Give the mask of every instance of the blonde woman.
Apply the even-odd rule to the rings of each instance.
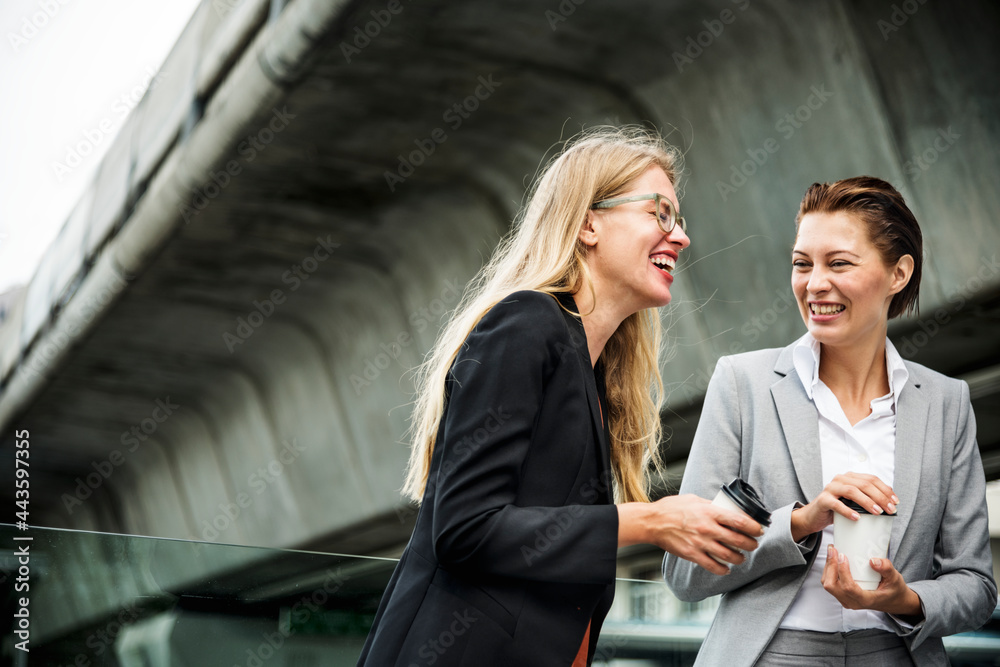
[[[744,557],[729,546],[752,551],[762,527],[740,514],[723,511],[692,495],[647,502],[647,465],[658,458],[660,379],[658,363],[660,328],[657,308],[670,302],[674,263],[689,244],[674,188],[677,155],[658,135],[641,130],[605,128],[573,138],[543,172],[513,230],[471,287],[435,345],[419,376],[412,452],[405,492],[422,502],[414,532],[386,591],[358,665],[372,666],[449,665],[544,667],[591,664],[601,624],[613,597],[617,547],[641,542],[653,544],[723,575],[728,569],[712,558],[739,564]]]

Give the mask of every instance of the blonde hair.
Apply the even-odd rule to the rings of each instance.
[[[458,351],[474,327],[491,308],[513,291],[532,290],[550,294],[587,288],[596,299],[585,261],[588,248],[577,237],[593,203],[621,195],[652,166],[659,166],[674,183],[679,169],[680,152],[666,144],[657,132],[636,126],[618,127],[601,126],[584,131],[566,141],[561,152],[551,159],[527,195],[526,203],[489,262],[470,283],[462,299],[424,363],[416,370],[416,398],[411,426],[412,448],[403,492],[419,502],[425,490],[444,405],[446,379]],[[604,364],[612,466],[616,502],[648,501],[649,463],[660,468],[659,444],[661,429],[660,410],[663,388],[659,367],[661,329],[658,309],[646,309],[628,316],[608,340],[601,355]]]

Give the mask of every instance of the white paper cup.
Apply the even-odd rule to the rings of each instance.
[[[860,518],[856,522],[835,512],[834,517],[834,547],[848,558],[851,574],[859,586],[865,590],[876,590],[881,580],[881,575],[870,566],[870,558],[887,558],[891,532],[894,516],[885,514],[877,515],[858,512]]]
[[[740,513],[745,514],[747,513],[734,503],[724,491],[720,490],[716,495],[711,504]]]
[[[757,521],[765,530],[771,523],[769,511],[754,488],[747,482],[737,477],[730,484],[721,486],[711,504],[741,513]]]
[[[759,522],[764,530],[770,525],[770,514],[751,485],[738,478],[730,484],[723,486],[713,500],[711,504],[743,514]],[[741,500],[746,506],[742,507],[735,502],[733,496]],[[713,557],[716,561],[728,566],[732,565]],[[735,547],[729,547],[735,550],[740,551]]]

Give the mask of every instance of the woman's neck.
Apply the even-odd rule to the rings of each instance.
[[[821,343],[819,377],[837,398],[852,424],[869,414],[871,401],[887,394],[890,389],[886,361],[885,332],[867,341],[840,348]]]
[[[607,342],[624,319],[620,314],[614,311],[611,300],[598,298],[598,306],[594,308],[594,296],[588,288],[584,287],[573,295],[574,300],[583,322],[592,365],[595,366]]]

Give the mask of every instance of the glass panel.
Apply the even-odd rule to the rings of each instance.
[[[161,667],[298,666],[353,665],[371,625],[377,605],[395,565],[395,560],[40,528],[19,531],[9,525],[0,525],[0,579],[4,624],[3,662],[10,665]],[[27,600],[27,654],[15,647],[26,638],[18,630],[21,597]],[[17,551],[28,549],[27,566]]]
[[[0,589],[4,629],[0,665],[60,667],[317,667],[329,665],[354,665],[396,561],[387,559],[41,528],[22,531],[0,523]],[[650,667],[691,665],[716,611],[719,597],[692,604],[678,601],[660,579],[655,558],[617,581],[616,599],[603,628],[594,665],[601,667]],[[1000,653],[1000,616],[998,612],[985,629],[944,639],[955,667],[988,664]]]

